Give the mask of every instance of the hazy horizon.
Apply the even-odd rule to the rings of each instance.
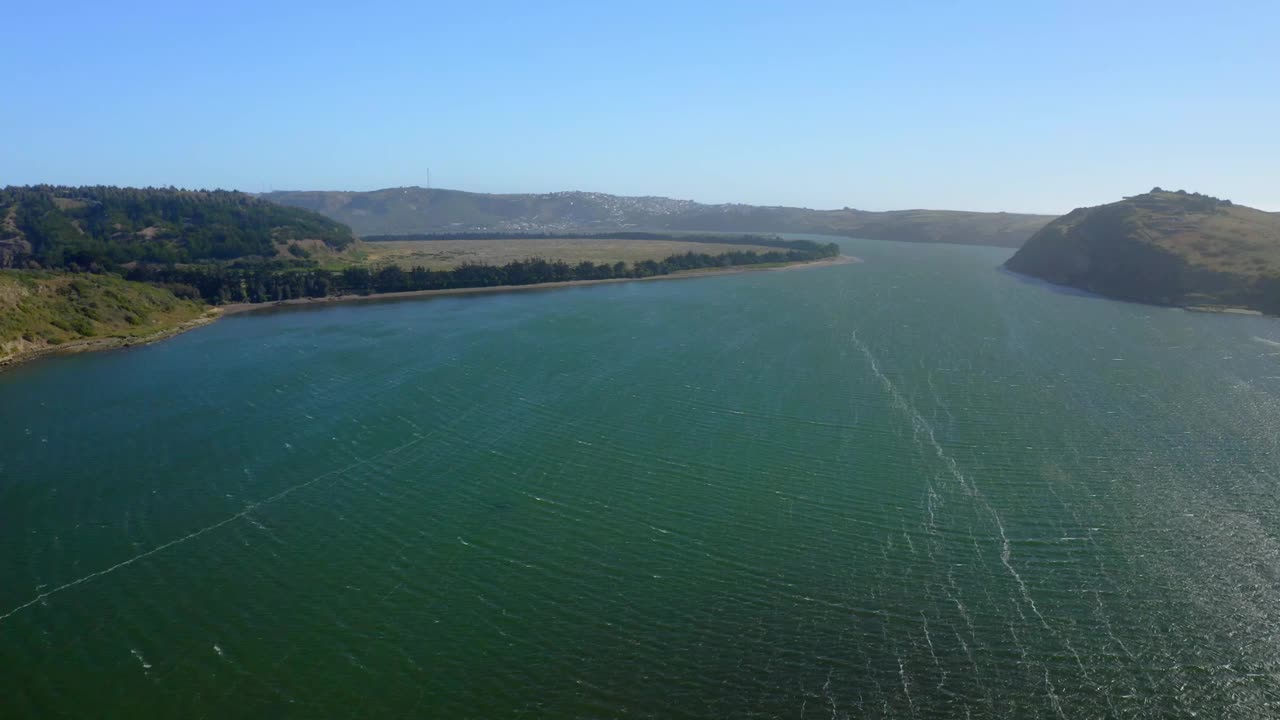
[[[122,185],[118,183],[62,183],[41,181],[30,183],[8,183],[12,185],[103,185],[123,187],[174,187],[185,190],[202,191],[222,190],[243,192],[256,195],[275,193],[319,192],[332,193],[364,193],[381,192],[402,189],[420,189],[449,192],[501,195],[550,195],[564,193],[587,193],[611,195],[617,197],[653,197],[692,202],[705,205],[748,205],[758,207],[790,207],[820,211],[849,209],[858,211],[885,212],[924,210],[935,211],[977,212],[1061,216],[1080,206],[1057,210],[1011,210],[965,207],[935,207],[917,206],[874,208],[851,205],[832,207],[763,202],[755,203],[732,201],[709,202],[698,198],[682,197],[652,193],[643,195],[614,193],[583,188],[577,189],[513,191],[484,191],[459,188],[418,185],[401,185],[360,189],[352,188],[269,188],[265,190],[245,190],[241,188],[210,185],[177,185],[172,183],[137,185]],[[1092,204],[1099,205],[1117,201],[1129,196],[1145,193],[1156,187],[1169,191],[1203,192],[1194,188],[1162,187],[1158,185]],[[1266,207],[1249,206],[1258,209],[1280,212]]]
[[[768,202],[745,202],[730,200],[713,202],[694,197],[678,197],[673,195],[657,193],[635,194],[615,193],[586,188],[549,190],[509,191],[484,191],[459,188],[418,185],[399,185],[384,187],[372,187],[365,189],[341,188],[274,188],[262,191],[245,191],[260,194],[275,192],[312,192],[357,193],[378,192],[402,189],[421,189],[441,191],[503,195],[548,195],[560,193],[591,193],[604,194],[620,197],[657,197],[682,201],[688,201],[706,205],[749,205],[759,207],[794,207],[815,210],[841,210],[846,208],[854,210],[879,212],[894,211],[928,210],[987,212],[1002,212],[1049,215],[1060,215],[1069,212],[1071,208],[1057,212],[985,210],[978,208],[955,208],[918,206],[886,208],[870,208],[846,205],[832,207]],[[192,189],[212,189],[208,188],[187,188]]]
[[[895,210],[916,208],[1056,214],[1161,187],[1208,193],[1265,210],[1280,210],[1280,189],[1271,180],[1280,152],[1272,137],[1280,99],[1266,91],[1280,65],[1280,52],[1270,38],[1280,7],[1242,2],[1231,9],[1188,3],[1036,6],[1003,2],[978,13],[966,8],[860,8],[812,2],[798,9],[733,4],[612,6],[569,3],[543,9],[503,3],[483,8],[232,3],[193,8],[144,1],[127,7],[23,5],[8,16],[14,67],[7,94],[22,101],[0,117],[0,131],[17,141],[0,145],[0,185],[45,183],[236,188],[244,191],[345,189],[359,191],[416,185],[495,193],[581,191],[758,205]]]

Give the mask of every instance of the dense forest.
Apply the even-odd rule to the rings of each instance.
[[[275,204],[244,193],[229,191],[197,191],[168,188],[70,187],[39,185],[0,188],[0,267],[111,271],[133,262],[180,263],[232,260],[251,257],[273,258],[282,250],[302,258],[309,251],[292,243],[303,240],[318,241],[338,251],[356,241],[349,228],[314,212]]]
[[[809,261],[838,255],[838,245],[803,241],[779,241],[786,243],[785,249],[767,252],[735,251],[715,255],[692,252],[674,255],[660,261],[647,260],[636,263],[599,264],[587,261],[573,265],[533,258],[500,266],[469,264],[450,270],[430,270],[419,266],[408,270],[392,264],[378,269],[356,266],[338,270],[292,266],[283,262],[255,263],[238,262],[219,266],[164,267],[140,264],[129,273],[128,279],[160,284],[180,296],[198,298],[212,304],[272,302],[297,298],[371,294],[423,290],[528,285],[553,282],[651,277],[683,271],[757,264]]]

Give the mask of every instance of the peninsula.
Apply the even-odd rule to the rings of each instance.
[[[665,234],[516,238],[479,239],[364,243],[345,225],[308,210],[280,205],[240,192],[145,188],[32,186],[0,188],[0,366],[54,352],[112,347],[153,341],[216,319],[224,306],[317,301],[383,295],[433,294],[641,279],[694,273],[701,275],[839,259],[838,246],[762,235]],[[537,256],[543,248],[551,251],[549,259]]]

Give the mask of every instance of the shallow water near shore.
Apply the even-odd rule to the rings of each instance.
[[[1052,292],[997,271],[1008,250],[844,241],[844,251],[866,262],[808,270],[298,309],[233,317],[154,346],[47,360],[0,374],[0,682],[0,717],[1032,717],[1274,717],[1280,690],[1280,320],[1192,313]]]

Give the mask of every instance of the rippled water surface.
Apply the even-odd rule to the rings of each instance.
[[[149,348],[44,361],[0,376],[0,717],[30,717],[734,717],[1271,717],[1280,712],[1280,321],[1203,315],[1057,293],[994,270],[1008,253],[990,249],[846,242],[866,263],[810,270],[241,315]]]

